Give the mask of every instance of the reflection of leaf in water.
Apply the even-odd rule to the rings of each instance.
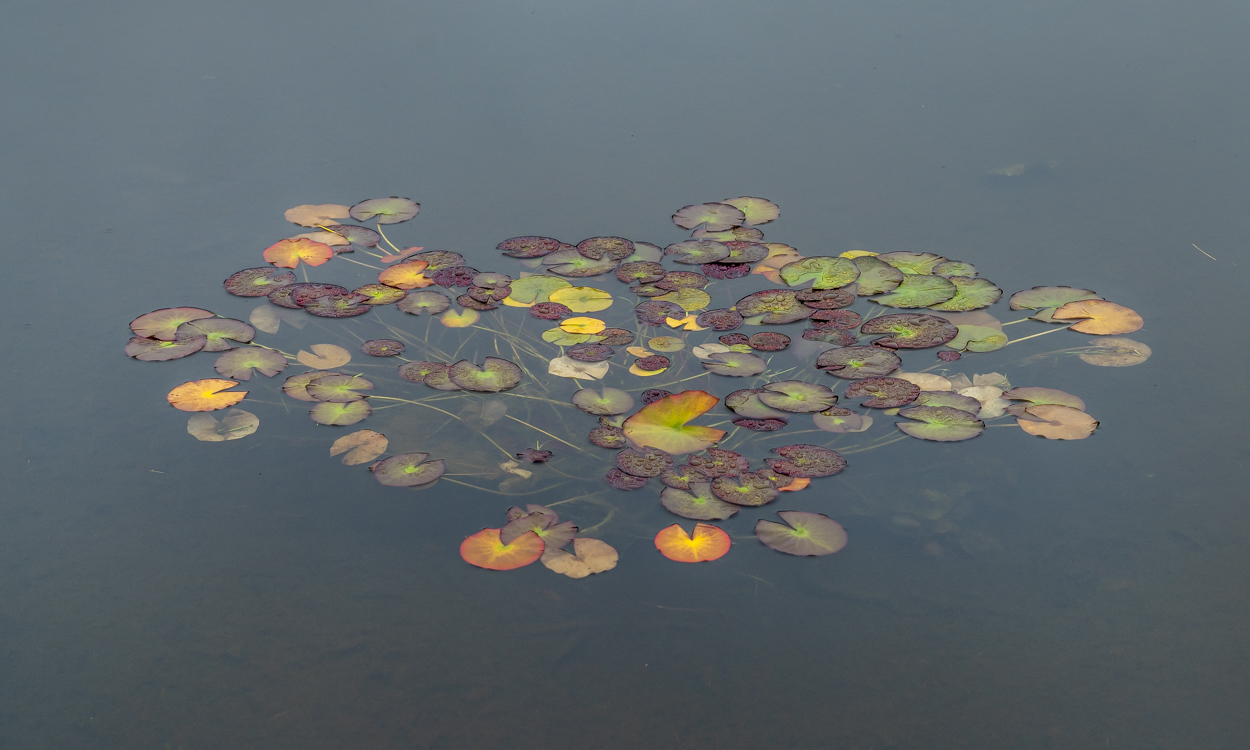
[[[548,569],[575,579],[610,570],[616,566],[618,561],[618,552],[606,543],[596,539],[580,537],[573,541],[574,554],[559,549],[547,550],[542,557],[542,562]]]
[[[335,456],[342,453],[346,453],[342,460],[344,465],[354,465],[371,462],[384,453],[388,445],[388,439],[382,434],[366,428],[337,439],[330,448],[330,455]]]
[[[1142,343],[1126,337],[1109,337],[1100,339],[1091,339],[1090,343],[1094,346],[1078,354],[1081,360],[1097,366],[1112,367],[1121,367],[1137,365],[1147,360],[1152,354],[1150,347]]]
[[[230,409],[223,416],[220,422],[211,415],[206,413],[196,414],[190,417],[187,424],[187,431],[199,441],[218,442],[238,439],[256,433],[260,420],[252,413],[239,409]]]

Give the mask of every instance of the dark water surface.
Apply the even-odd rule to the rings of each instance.
[[[19,748],[748,748],[1239,748],[1250,733],[1250,515],[1245,487],[1247,216],[1247,6],[1237,3],[986,3],[741,3],[8,3],[3,31],[3,176],[5,397],[0,400],[0,746]],[[125,359],[126,322],[153,308],[193,304],[239,318],[256,304],[221,293],[219,281],[291,231],[281,212],[300,203],[346,203],[395,193],[421,201],[421,216],[393,230],[398,242],[463,252],[478,267],[517,272],[492,249],[504,237],[621,235],[663,245],[683,238],[668,219],[680,205],[741,195],[766,195],[783,208],[767,237],[814,256],[854,249],[931,251],[972,262],[1009,293],[1043,283],[1085,286],[1143,313],[1153,358],[1136,368],[1094,368],[1069,356],[1022,360],[1086,340],[1066,331],[969,359],[953,372],[1005,372],[1015,385],[1046,385],[1079,394],[1103,425],[1085,442],[1044,441],[1007,428],[952,446],[908,441],[852,456],[849,470],[783,502],[835,516],[851,534],[844,552],[818,560],[781,556],[747,538],[716,564],[678,566],[655,553],[650,536],[672,519],[644,492],[606,495],[620,510],[601,532],[622,554],[616,571],[574,582],[537,566],[497,575],[465,566],[455,552],[464,535],[499,522],[512,499],[443,482],[424,493],[390,490],[325,455],[337,434],[279,406],[270,381],[257,435],[227,443],[196,443],[163,395],[182,380],[211,376],[210,354],[154,365]],[[284,348],[325,341],[333,322],[281,333]],[[360,425],[398,434],[415,414],[393,410]],[[605,518],[604,506],[566,503],[569,517],[589,527]],[[492,454],[445,443],[452,466]],[[573,482],[527,500],[555,501],[587,490]],[[754,511],[723,525],[749,536]]]

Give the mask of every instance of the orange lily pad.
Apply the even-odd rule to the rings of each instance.
[[[295,357],[301,364],[314,369],[327,370],[342,366],[351,360],[351,354],[344,348],[331,344],[314,344],[310,346],[311,352],[300,350]]]
[[[284,218],[288,221],[301,226],[312,227],[323,225],[338,224],[338,219],[350,218],[350,207],[339,204],[304,204],[287,210],[284,214]]]
[[[383,454],[388,446],[388,439],[382,434],[366,428],[337,439],[330,448],[330,456],[346,453],[342,460],[344,465],[354,465],[371,462]]]
[[[655,447],[674,455],[680,455],[705,449],[724,438],[726,431],[686,423],[712,409],[720,400],[715,396],[702,390],[690,390],[667,396],[645,406],[624,422],[623,430],[627,438],[637,447]]]
[[[660,531],[655,538],[655,546],[667,558],[678,562],[693,563],[716,560],[725,555],[730,550],[731,540],[728,534],[719,528],[709,524],[697,523],[692,534],[688,534],[679,524],[674,524]]]
[[[169,403],[179,410],[193,412],[215,411],[233,406],[247,397],[248,391],[223,392],[238,385],[237,381],[212,378],[194,381],[189,381],[172,389],[167,396]]]
[[[319,266],[330,260],[333,256],[333,249],[328,245],[304,238],[284,239],[266,248],[263,254],[264,260],[278,267],[291,268],[296,268],[301,261],[311,266]]]
[[[428,261],[421,260],[399,263],[384,270],[378,276],[379,282],[385,285],[401,289],[415,289],[429,286],[434,283],[423,274],[428,267]]]
[[[1017,423],[1026,433],[1056,440],[1079,440],[1090,436],[1100,423],[1085,412],[1071,407],[1053,404],[1041,404],[1028,407],[1025,411],[1034,417],[1045,420],[1044,422],[1032,421],[1018,418]]]
[[[545,546],[541,538],[531,530],[514,539],[510,544],[503,544],[500,538],[500,529],[487,528],[466,538],[459,548],[462,559],[475,566],[491,570],[511,570],[528,565],[536,561],[542,556]]]
[[[1144,324],[1143,318],[1132,309],[1104,300],[1082,300],[1064,304],[1050,316],[1055,320],[1064,320],[1081,319],[1078,323],[1070,326],[1071,330],[1094,335],[1120,335],[1134,332],[1142,328]]]
[[[480,319],[481,315],[477,310],[469,309],[465,309],[459,312],[452,310],[443,313],[439,318],[440,323],[446,327],[453,328],[463,328],[471,326],[477,323]]]

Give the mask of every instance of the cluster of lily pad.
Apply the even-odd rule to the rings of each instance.
[[[288,398],[309,402],[312,421],[329,427],[356,424],[372,415],[371,397],[422,405],[461,419],[428,401],[376,396],[374,381],[345,370],[352,353],[332,343],[291,354],[255,341],[257,329],[270,334],[306,313],[321,318],[356,318],[394,306],[401,316],[387,325],[395,337],[364,340],[359,349],[369,357],[401,359],[397,373],[403,380],[442,392],[474,394],[516,393],[552,404],[551,388],[564,377],[578,384],[568,403],[594,419],[585,442],[616,452],[603,480],[618,490],[637,490],[658,479],[660,504],[674,515],[699,522],[691,533],[676,524],[658,533],[655,546],[669,558],[689,562],[715,559],[729,550],[728,536],[712,524],[842,471],[848,463],[834,448],[812,440],[776,447],[757,457],[729,447],[755,447],[748,435],[778,432],[804,417],[813,431],[836,436],[867,431],[878,414],[897,415],[901,435],[937,442],[967,441],[985,431],[986,421],[1010,415],[1025,432],[1053,439],[1082,439],[1098,426],[1079,397],[1044,387],[1012,388],[1004,377],[905,371],[902,358],[912,350],[937,349],[939,369],[970,353],[991,352],[1010,344],[1003,326],[1033,320],[1106,339],[1069,350],[1094,365],[1123,366],[1144,362],[1150,348],[1122,336],[1142,328],[1140,315],[1089,290],[1060,286],[1035,287],[1010,296],[1009,308],[1033,314],[1006,324],[985,312],[1003,292],[968,263],[924,251],[804,256],[787,244],[765,242],[761,227],[780,216],[776,205],[762,198],[744,197],[684,207],[672,219],[692,235],[665,247],[619,237],[592,237],[573,244],[542,236],[513,237],[496,249],[526,270],[479,271],[457,252],[393,246],[382,227],[416,217],[420,206],[404,197],[367,200],[353,206],[305,205],[287,211],[287,220],[314,230],[278,241],[261,253],[268,266],[240,270],[223,281],[227,293],[266,299],[244,322],[195,307],[166,308],[137,317],[125,352],[138,361],[164,361],[214,351],[217,377],[183,383],[167,394],[174,408],[194,412],[187,430],[202,441],[230,440],[256,432],[259,420],[248,412],[232,408],[221,422],[204,413],[236,406],[248,392],[230,390],[256,373],[272,379],[295,361],[309,369],[287,377],[280,390]],[[615,551],[563,524],[549,507],[510,511],[508,525],[470,536],[461,550],[465,560],[485,568],[506,569],[538,561],[569,575],[600,572],[615,565]],[[336,441],[330,451],[349,464],[367,464],[379,484],[426,488],[446,474],[447,462],[422,451],[385,456],[388,444],[383,434],[361,429]],[[774,549],[796,555],[830,555],[846,543],[841,526],[823,514],[782,511],[783,524],[760,519],[755,537]],[[489,332],[496,354],[478,361],[442,356],[401,322],[423,317],[450,329]],[[337,258],[378,270],[376,281],[349,286],[307,280],[307,270]],[[612,308],[620,293],[586,285],[585,278],[609,276],[635,296],[630,315],[611,321],[596,316]],[[482,315],[510,308],[548,327],[533,336]],[[690,423],[723,403],[733,431]],[[534,465],[552,459],[553,451],[526,447],[515,456]],[[581,381],[601,380],[620,367],[623,387],[584,388]],[[757,275],[772,286],[729,296],[731,284],[748,284]],[[628,388],[629,379],[664,375],[673,379],[654,387]],[[719,397],[710,391],[720,376],[742,384]],[[879,306],[875,315],[847,309],[863,298]],[[533,474],[511,461],[500,469],[525,479]],[[664,388],[707,377],[705,389]],[[577,443],[513,419],[579,451]],[[382,267],[345,257],[356,252],[373,257]],[[750,327],[805,326],[790,333]],[[421,358],[404,357],[412,347],[423,348]],[[729,297],[721,307],[712,302],[717,292]],[[343,222],[374,220],[375,228]]]

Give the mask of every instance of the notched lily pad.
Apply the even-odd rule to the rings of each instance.
[[[854,346],[858,341],[858,337],[849,331],[830,328],[816,328],[804,330],[801,337],[806,340],[830,344],[837,347]]]
[[[177,329],[183,324],[190,321],[214,317],[214,313],[199,308],[181,307],[161,309],[142,315],[130,323],[130,327],[136,336],[141,337],[153,338],[165,341],[175,341]]]
[[[220,421],[206,413],[195,414],[189,418],[186,431],[200,441],[209,442],[219,442],[239,439],[255,433],[259,425],[259,418],[249,412],[239,409],[231,409],[225,413]]]
[[[766,199],[755,197],[744,196],[723,201],[722,203],[737,208],[742,211],[745,217],[743,224],[748,227],[765,224],[777,219],[780,214],[780,209],[776,204]]]
[[[821,556],[836,553],[847,545],[847,531],[839,524],[824,514],[796,511],[779,511],[779,515],[785,524],[760,519],[755,526],[755,534],[762,543],[777,551],[798,556]]]
[[[799,286],[810,281],[814,290],[823,290],[841,288],[857,280],[860,272],[858,267],[852,260],[840,257],[814,256],[789,263],[781,267],[778,273],[785,282],[791,286]]]
[[[767,369],[768,363],[758,355],[736,352],[715,353],[702,360],[702,364],[705,369],[715,374],[731,377],[750,377],[758,375]]]
[[[806,444],[797,444],[774,448],[773,452],[783,457],[779,459],[766,459],[767,464],[778,473],[797,478],[816,478],[830,476],[841,472],[847,465],[846,460],[835,451],[824,447]]]
[[[872,346],[849,346],[841,348],[828,350],[820,354],[816,362],[816,367],[830,375],[846,379],[860,379],[886,375],[897,369],[901,363],[901,359],[893,352]]]
[[[813,290],[801,291],[796,294],[796,298],[806,306],[820,310],[833,310],[846,307],[854,303],[856,296],[845,289],[815,289]]]
[[[901,409],[898,415],[917,421],[895,423],[899,429],[910,436],[931,441],[946,442],[960,441],[970,439],[982,433],[985,428],[984,423],[975,416],[975,411],[971,413],[967,411],[949,406],[920,405]]]
[[[722,501],[713,494],[710,481],[694,481],[685,489],[670,486],[663,490],[660,497],[661,504],[669,511],[684,518],[702,521],[727,519],[738,512],[738,506]]]
[[[594,276],[614,271],[621,263],[610,256],[595,260],[580,253],[575,247],[561,250],[542,257],[542,262],[552,272],[563,276],[579,278]]]
[[[563,549],[554,549],[548,546],[541,559],[543,565],[554,572],[576,579],[584,578],[590,575],[605,572],[614,568],[618,561],[618,552],[602,540],[584,537],[573,540],[573,554]]]
[[[934,269],[948,260],[944,257],[931,253],[892,252],[878,255],[877,259],[890,265],[909,275],[925,275],[934,273]]]
[[[870,320],[862,324],[860,331],[867,334],[891,334],[885,337],[874,340],[872,345],[894,349],[904,348],[913,349],[926,348],[941,345],[955,338],[958,333],[957,327],[943,318],[923,314],[905,313],[885,315]]]
[[[276,289],[295,283],[296,279],[295,275],[288,271],[281,271],[275,267],[247,268],[233,274],[224,281],[223,285],[226,291],[235,296],[248,297],[266,296]]]
[[[176,341],[163,341],[158,339],[143,337],[132,337],[125,346],[125,353],[132,358],[142,361],[166,361],[187,356],[203,349],[208,340],[205,335],[183,337]]]
[[[661,472],[659,476],[660,481],[668,487],[679,489],[689,489],[692,483],[707,482],[710,478],[702,470],[688,465],[673,465]]]
[[[1009,301],[1009,307],[1013,310],[1039,310],[1030,318],[1044,322],[1059,322],[1052,319],[1052,314],[1060,307],[1071,302],[1102,298],[1091,290],[1060,286],[1040,286],[1013,294]]]
[[[772,419],[785,420],[790,413],[775,409],[764,404],[760,397],[761,389],[745,389],[731,392],[725,399],[725,406],[739,416],[750,419]]]
[[[636,283],[649,284],[660,281],[667,273],[666,269],[659,262],[628,262],[619,266],[614,273],[617,279],[624,283],[631,284]]]
[[[736,303],[736,312],[745,317],[762,316],[760,322],[766,324],[781,324],[790,323],[810,317],[815,310],[802,304],[798,299],[794,290],[765,290],[745,296]]]
[[[663,325],[667,317],[684,317],[685,313],[684,309],[679,305],[668,301],[650,300],[635,306],[635,314],[638,320],[646,325],[655,326]]]
[[[811,325],[818,328],[832,328],[840,330],[851,330],[861,325],[862,318],[858,313],[848,310],[818,310],[811,315],[810,320]]]
[[[672,455],[662,450],[651,447],[628,448],[619,452],[615,459],[616,467],[627,474],[638,477],[657,477],[664,471],[673,466],[674,462]]]
[[[364,398],[364,394],[358,391],[374,390],[374,383],[358,375],[327,374],[311,381],[304,391],[314,399],[321,402],[346,403]]]
[[[1002,399],[1026,401],[1036,405],[1060,405],[1083,411],[1085,407],[1085,402],[1077,396],[1055,389],[1040,387],[1021,387],[1008,390],[1001,395]]]
[[[403,353],[405,346],[402,342],[391,339],[375,339],[366,341],[361,346],[361,350],[368,355],[378,357],[389,357],[398,355]]]
[[[312,300],[303,306],[305,311],[318,317],[335,318],[353,317],[368,313],[371,309],[370,298],[366,296],[349,292],[345,294],[338,294],[320,297]]]
[[[1133,366],[1142,363],[1150,357],[1152,352],[1149,346],[1126,337],[1109,337],[1098,339],[1090,339],[1091,346],[1078,354],[1082,361],[1098,366],[1115,367]]]
[[[269,377],[274,377],[286,368],[288,363],[286,358],[275,350],[259,347],[244,347],[229,350],[221,354],[214,363],[214,369],[223,376],[240,380],[249,380],[254,371]]]
[[[897,288],[904,278],[903,272],[874,256],[859,256],[852,259],[861,272],[856,283],[856,293],[860,296],[871,296],[892,291]]]
[[[522,369],[510,360],[487,356],[480,367],[466,360],[462,360],[449,366],[448,378],[461,389],[474,392],[500,392],[508,390],[518,385],[522,377]]]
[[[745,507],[759,507],[772,501],[777,497],[779,490],[771,481],[752,472],[747,472],[742,474],[721,476],[714,479],[711,484],[712,493],[724,502]]]
[[[399,454],[373,464],[370,468],[378,482],[386,486],[405,487],[416,486],[430,483],[442,476],[446,468],[444,459],[429,461],[430,453],[418,453]]]
[[[367,305],[385,305],[397,303],[406,296],[405,290],[379,283],[374,284],[367,284],[352,290],[353,294],[360,295],[366,298],[363,303]]]
[[[1135,311],[1127,307],[1103,300],[1082,300],[1065,304],[1050,315],[1055,322],[1065,322],[1072,319],[1080,321],[1070,326],[1071,330],[1094,335],[1120,335],[1134,332],[1142,328],[1144,324],[1143,318]]]
[[[344,426],[357,423],[370,416],[372,409],[366,398],[345,403],[333,402],[325,402],[317,403],[310,411],[310,416],[314,422],[325,425]]]
[[[743,323],[743,316],[734,310],[726,309],[707,310],[696,317],[696,325],[702,328],[708,328],[718,331],[727,331],[739,328]]]
[[[845,393],[846,398],[868,398],[862,404],[868,407],[885,409],[899,407],[911,402],[920,394],[920,387],[902,378],[880,377],[872,377],[859,380],[847,386]]]
[[[749,470],[749,460],[741,454],[730,450],[718,448],[710,448],[704,453],[692,455],[688,460],[691,466],[702,471],[709,477],[713,478],[740,474]]]
[[[813,416],[814,425],[821,430],[835,434],[862,432],[872,425],[872,418],[863,416],[852,410],[840,407],[833,407]]]
[[[636,490],[641,488],[646,485],[647,481],[646,477],[633,476],[622,471],[618,468],[611,468],[605,476],[605,481],[611,486],[616,489],[625,490]]]
[[[729,248],[729,255],[717,263],[729,265],[748,264],[763,260],[768,257],[769,251],[766,245],[756,242],[735,240],[723,243]]]
[[[1082,410],[1055,404],[1040,404],[1026,408],[1027,414],[1039,421],[1018,418],[1017,423],[1027,433],[1049,439],[1068,440],[1084,439],[1093,433],[1100,423]]]
[[[572,398],[572,403],[579,409],[587,413],[600,416],[609,416],[628,412],[634,405],[634,399],[628,392],[615,388],[605,387],[599,392],[588,388],[577,391]]]
[[[671,291],[688,288],[693,289],[702,289],[708,285],[709,278],[700,273],[681,271],[668,272],[656,285],[660,288]]]
[[[563,243],[553,238],[533,236],[511,238],[498,244],[497,249],[507,256],[521,259],[542,257],[560,249]]]
[[[572,346],[567,352],[567,356],[578,361],[589,362],[601,362],[611,359],[615,352],[612,348],[601,344],[593,343],[581,343]]]
[[[989,280],[964,276],[950,275],[945,277],[955,285],[956,291],[955,295],[948,300],[931,306],[931,309],[943,311],[960,312],[980,309],[991,305],[998,301],[1002,294],[1002,290]]]
[[[955,297],[956,288],[953,282],[941,276],[908,274],[904,276],[902,282],[890,293],[874,298],[873,302],[887,306],[909,309],[934,306]]]
[[[745,223],[746,217],[745,213],[736,207],[722,203],[706,203],[686,206],[675,213],[672,218],[675,224],[684,229],[692,229],[705,224],[703,228],[710,231],[720,231],[727,230]]]
[[[247,397],[248,391],[227,391],[239,383],[235,381],[212,378],[186,382],[172,389],[167,395],[167,401],[178,410],[184,411],[203,412],[219,410],[233,406]]]
[[[602,236],[589,238],[580,242],[576,247],[578,252],[585,257],[594,260],[599,260],[606,257],[612,260],[619,261],[631,255],[634,251],[634,244],[630,240],[620,237]]]
[[[763,419],[740,418],[732,421],[735,426],[752,431],[767,432],[777,431],[784,428],[787,424],[785,420],[775,418]]]
[[[838,398],[829,387],[792,380],[766,384],[758,393],[759,400],[768,407],[791,413],[811,413],[824,411],[837,404]]]
[[[777,332],[767,331],[754,334],[750,336],[747,343],[753,349],[761,351],[772,352],[780,351],[785,349],[791,344],[791,337]]]
[[[727,280],[742,278],[751,273],[751,266],[746,263],[711,263],[700,266],[700,272],[704,275],[712,279]]]
[[[350,216],[357,221],[364,221],[373,220],[381,224],[392,224],[407,221],[416,216],[420,205],[406,198],[396,197],[372,199],[359,202],[350,208]]]
[[[975,397],[949,391],[922,391],[913,402],[915,406],[949,407],[961,410],[974,415],[979,415],[983,404]]]
[[[666,256],[670,257],[678,263],[699,265],[716,262],[729,257],[730,249],[724,243],[712,240],[700,239],[693,239],[668,245],[664,252]]]
[[[622,429],[610,425],[603,424],[591,430],[588,436],[589,442],[598,447],[608,449],[619,449],[628,446],[628,441]]]
[[[411,291],[395,305],[399,310],[414,315],[425,313],[436,315],[445,311],[451,306],[451,300],[440,292],[429,290]]]
[[[341,236],[353,245],[364,247],[376,247],[382,238],[378,232],[368,228],[355,225],[331,224],[324,227],[328,231]]]

